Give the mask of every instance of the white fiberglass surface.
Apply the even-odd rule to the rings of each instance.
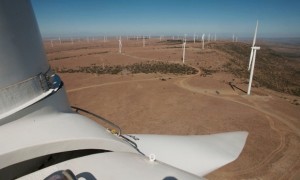
[[[150,154],[154,155],[156,159],[171,165],[178,168],[197,175],[203,176],[216,169],[225,165],[234,160],[238,157],[242,150],[245,144],[248,133],[246,132],[229,132],[225,133],[206,135],[183,136],[155,135],[144,135],[142,134],[132,135],[136,138],[131,138],[137,145],[140,151],[149,156]]]

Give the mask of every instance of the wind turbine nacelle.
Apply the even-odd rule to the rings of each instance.
[[[252,50],[260,50],[260,47],[252,47]]]

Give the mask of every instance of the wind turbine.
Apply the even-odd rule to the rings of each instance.
[[[214,41],[216,41],[216,32],[214,35]]]
[[[196,36],[194,32],[194,34],[194,45],[195,43]]]
[[[249,62],[248,71],[251,70],[250,75],[249,83],[248,88],[247,94],[250,95],[251,91],[251,88],[253,76],[255,63],[256,53],[257,50],[260,50],[260,47],[256,46],[255,45],[257,33],[258,26],[258,22],[257,20],[255,31],[253,42],[251,49],[251,52]],[[251,65],[251,69],[250,67]]]
[[[122,45],[121,36],[119,38],[119,53],[121,53],[122,49]]]
[[[210,42],[210,32],[208,35],[208,42]]]
[[[233,34],[232,38],[232,42],[235,42],[235,35]]]
[[[202,37],[202,49],[204,49],[204,43],[205,39],[203,38],[205,38],[205,34],[203,34]]]
[[[184,39],[182,47],[183,47],[183,58],[182,56],[183,63],[184,65],[185,59],[185,52],[186,40],[186,36],[185,39]]]

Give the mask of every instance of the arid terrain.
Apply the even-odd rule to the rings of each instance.
[[[187,41],[185,63],[182,67],[182,40],[152,39],[146,39],[145,48],[141,40],[123,38],[122,45],[122,53],[118,52],[118,40],[110,37],[107,42],[98,39],[88,42],[84,40],[71,42],[66,40],[61,43],[54,41],[52,46],[49,40],[44,42],[47,57],[51,66],[60,76],[64,82],[71,105],[79,107],[100,115],[119,125],[124,133],[175,134],[180,135],[196,135],[217,133],[233,131],[248,131],[249,135],[245,146],[239,158],[233,162],[206,176],[209,179],[300,179],[300,56],[293,51],[300,47],[291,45],[280,48],[276,46],[269,47],[269,43],[262,43],[257,55],[253,86],[250,97],[246,94],[249,77],[248,66],[250,51],[250,45],[242,42],[231,42],[219,41],[206,43],[203,50],[201,42]],[[294,49],[290,50],[290,46]]]

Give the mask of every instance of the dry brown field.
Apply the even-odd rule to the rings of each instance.
[[[117,74],[77,73],[58,73],[64,82],[70,104],[90,111],[100,115],[119,125],[125,134],[138,133],[183,135],[197,135],[236,131],[248,131],[249,135],[245,146],[238,159],[206,176],[209,179],[300,179],[300,97],[286,93],[284,89],[280,92],[271,89],[255,81],[250,96],[246,95],[247,87],[247,79],[240,74],[231,72],[225,69],[233,58],[238,58],[247,65],[250,52],[250,46],[245,56],[238,56],[219,47],[232,45],[232,47],[249,47],[243,43],[233,43],[219,41],[207,43],[205,49],[201,48],[201,42],[194,43],[188,40],[187,44],[185,64],[197,69],[198,73],[190,75],[181,74],[145,73],[139,73],[135,74],[125,70]],[[102,67],[120,65],[124,66],[142,62],[155,61],[182,64],[182,51],[181,42],[155,39],[146,40],[145,48],[141,40],[123,40],[122,53],[118,53],[118,41],[114,38],[110,38],[106,43],[101,40],[74,42],[65,41],[61,44],[55,42],[52,48],[49,41],[44,42],[45,49],[49,62],[53,69],[75,69],[80,67],[97,66]],[[296,71],[300,70],[299,62],[294,61],[291,65]],[[263,47],[258,53],[257,62],[264,49]],[[299,88],[297,82],[293,87]],[[260,64],[255,71],[259,72]],[[300,81],[296,77],[295,82]]]

